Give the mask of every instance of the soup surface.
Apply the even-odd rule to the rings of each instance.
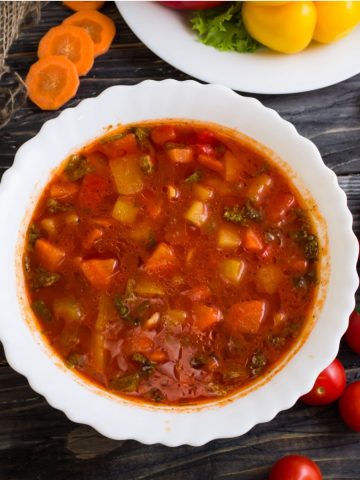
[[[43,333],[53,348],[66,364],[97,384],[120,395],[144,401],[171,404],[189,404],[229,395],[263,375],[292,347],[310,315],[315,294],[319,245],[306,208],[288,179],[259,148],[232,132],[197,122],[169,121],[130,125],[109,133],[67,159],[47,185],[37,205],[27,232],[23,263],[29,301]]]

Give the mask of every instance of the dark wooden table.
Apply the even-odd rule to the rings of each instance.
[[[336,405],[318,408],[305,406],[299,403],[289,410],[278,415],[272,422],[258,426],[242,437],[226,440],[218,440],[198,448],[189,447],[169,448],[160,445],[146,446],[134,441],[113,441],[105,438],[89,427],[73,423],[61,412],[50,407],[42,396],[34,392],[29,386],[27,380],[9,367],[1,349],[0,354],[0,480],[83,480],[107,479],[112,480],[184,480],[255,480],[266,479],[270,465],[283,454],[298,453],[308,455],[318,462],[326,479],[360,479],[360,435],[347,430],[339,417]],[[294,123],[299,132],[313,141],[319,148],[326,164],[335,171],[348,197],[349,206],[354,216],[356,234],[360,232],[360,74],[340,84],[313,92],[289,95],[256,96],[267,106],[275,108],[284,118]],[[159,59],[139,41],[124,23],[114,5],[110,1],[103,11],[115,20],[117,27],[117,37],[110,51],[95,61],[95,66],[87,77],[82,79],[78,95],[67,106],[74,106],[81,100],[98,94],[107,87],[118,84],[134,84],[146,79],[174,78],[180,80],[190,78]],[[58,113],[42,112],[29,102],[15,116],[5,129],[0,131],[0,174],[11,165],[17,148],[36,134],[43,123]],[[57,2],[49,2],[44,9],[41,24],[23,32],[12,48],[8,62],[24,77],[30,65],[36,58],[37,45],[42,35],[51,27],[57,24],[70,13]],[[353,354],[343,342],[338,355],[346,367],[348,382],[360,378],[360,357]]]

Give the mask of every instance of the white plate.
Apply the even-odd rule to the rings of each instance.
[[[161,443],[171,446],[183,444],[201,445],[213,439],[241,435],[258,423],[269,421],[280,411],[292,406],[302,394],[310,390],[317,376],[336,356],[341,338],[347,327],[349,316],[354,307],[354,296],[358,283],[356,264],[358,256],[358,243],[352,231],[352,217],[347,207],[345,194],[339,187],[334,173],[325,166],[315,145],[297,133],[296,129],[273,110],[266,108],[256,99],[240,96],[224,86],[167,80],[159,82],[146,81],[134,86],[112,86],[96,97],[84,100],[75,107],[66,109],[55,118],[46,122],[36,136],[24,144],[17,152],[13,166],[4,173],[0,187],[0,229],[2,233],[0,253],[0,339],[3,343],[9,365],[27,377],[33,389],[42,394],[51,405],[62,410],[73,421],[89,424],[106,436],[116,439],[134,439],[146,443]],[[87,382],[65,366],[43,340],[30,312],[26,295],[21,260],[25,232],[31,217],[33,207],[54,170],[68,155],[104,132],[104,128],[110,125],[160,118],[183,118],[214,122],[240,131],[256,139],[278,154],[277,162],[292,173],[292,181],[304,196],[317,204],[320,216],[313,215],[324,252],[320,259],[321,282],[313,315],[316,322],[305,342],[299,338],[293,352],[289,352],[275,368],[255,383],[226,401],[214,402],[205,406],[173,407],[140,405],[113,395]]]
[[[174,67],[194,77],[209,83],[219,83],[238,91],[271,94],[283,94],[308,91],[335,84],[360,73],[360,26],[347,36],[336,43],[325,45],[321,45],[315,42],[298,54],[288,55],[276,53],[266,49],[252,53],[221,52],[212,47],[206,46],[197,41],[195,33],[191,29],[186,14],[162,6],[154,2],[117,1],[116,4],[125,21],[141,41],[158,56]]]

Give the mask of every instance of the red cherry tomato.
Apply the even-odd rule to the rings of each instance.
[[[346,384],[346,376],[344,368],[339,360],[335,359],[327,368],[320,373],[311,391],[300,398],[303,403],[310,405],[323,405],[331,403],[338,399],[344,391]]]
[[[317,464],[307,457],[299,455],[290,455],[282,458],[274,464],[270,472],[269,480],[322,480],[322,474]]]
[[[347,386],[339,402],[339,406],[341,417],[348,427],[357,432],[360,432],[360,381],[357,381]]]
[[[181,10],[202,10],[218,6],[225,1],[159,1],[159,3],[170,8]]]
[[[350,316],[348,329],[345,335],[346,340],[351,349],[356,353],[360,355],[360,313],[355,310]]]

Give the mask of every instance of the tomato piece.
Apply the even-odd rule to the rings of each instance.
[[[202,10],[215,7],[225,2],[221,1],[159,1],[159,3],[167,7],[178,10]]]
[[[88,208],[90,209],[95,208],[100,205],[105,196],[109,194],[111,187],[110,180],[95,174],[88,174],[84,179],[81,186],[79,194],[79,205],[83,208]]]
[[[275,463],[271,469],[269,477],[269,480],[322,480],[322,475],[320,470],[316,463],[309,458],[301,455],[289,455],[282,458]]]
[[[344,367],[339,360],[335,359],[328,367],[321,372],[310,392],[300,398],[302,402],[309,405],[325,405],[336,401],[343,394],[346,384],[346,375]]]
[[[212,146],[213,146],[218,142],[215,135],[213,131],[207,130],[202,130],[196,133],[196,142],[200,144],[208,144]],[[198,3],[196,2],[190,2],[193,3]],[[213,4],[217,2],[212,2]]]
[[[349,428],[357,432],[360,432],[360,381],[357,381],[347,386],[339,402],[339,406],[340,414],[343,420]]]
[[[350,316],[348,328],[345,335],[346,340],[350,348],[356,353],[360,355],[360,313],[355,310]]]

